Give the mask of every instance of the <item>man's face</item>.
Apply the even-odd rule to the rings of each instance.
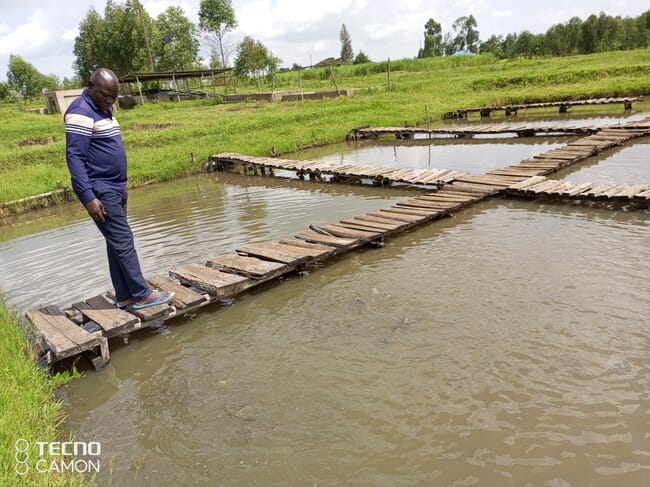
[[[102,78],[94,82],[90,80],[88,87],[88,92],[91,97],[100,110],[106,112],[116,101],[118,94],[118,84],[111,80],[106,80]]]

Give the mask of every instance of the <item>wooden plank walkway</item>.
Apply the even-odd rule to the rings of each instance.
[[[528,109],[558,107],[560,113],[566,113],[570,107],[579,106],[613,104],[623,104],[625,109],[631,109],[634,102],[641,100],[641,97],[611,97],[605,98],[546,102],[523,104],[513,104],[498,106],[489,106],[469,108],[462,108],[454,111],[448,112],[443,115],[443,119],[466,119],[469,113],[480,113],[481,117],[489,117],[492,111],[504,111],[506,116],[516,114],[519,110]]]
[[[373,138],[386,135],[393,135],[398,139],[414,139],[416,135],[437,136],[451,136],[457,138],[470,138],[476,135],[499,135],[514,134],[518,137],[545,136],[552,134],[585,135],[598,132],[601,128],[594,126],[544,125],[533,125],[522,123],[517,124],[507,123],[493,123],[476,125],[429,128],[417,127],[362,127],[354,129],[345,137],[349,140],[359,140]]]
[[[274,174],[274,170],[284,170],[294,172],[301,179],[322,180],[325,175],[331,176],[330,181],[335,182],[342,182],[359,181],[363,179],[369,180],[378,185],[389,185],[397,183],[438,186],[452,181],[458,177],[467,176],[468,172],[445,169],[414,169],[363,165],[339,164],[310,160],[301,161],[277,158],[248,156],[236,153],[221,153],[209,157],[206,166],[207,171],[232,171],[243,167],[246,173],[259,175]]]
[[[580,183],[569,183],[548,179],[543,176],[535,176],[505,188],[504,192],[508,195],[534,199],[541,198],[608,201],[615,202],[634,203],[643,208],[650,207],[650,184],[631,185],[627,184],[595,184],[590,182]]]
[[[160,325],[166,321],[231,297],[290,273],[300,273],[335,256],[363,246],[382,246],[385,238],[448,215],[463,207],[495,194],[554,195],[573,197],[647,202],[650,195],[650,185],[614,185],[610,187],[579,185],[547,180],[543,175],[555,171],[636,137],[650,134],[650,119],[616,126],[505,168],[497,169],[481,175],[457,174],[447,179],[441,188],[397,202],[389,207],[344,219],[335,223],[312,225],[293,236],[277,241],[245,246],[231,253],[211,258],[203,263],[191,263],[171,269],[168,274],[146,277],[152,286],[177,293],[171,304],[142,310],[118,309],[110,291],[75,304],[65,311],[49,305],[25,313],[33,328],[34,346],[40,347],[40,359],[50,364],[84,353],[98,370],[110,362],[109,339],[125,335],[144,328]],[[315,168],[311,161],[287,161],[227,154],[218,156],[217,160],[236,161],[276,168]],[[367,169],[355,169],[363,166],[353,166],[354,174],[363,173]],[[392,168],[393,173],[405,170]],[[432,181],[440,180],[429,176]]]

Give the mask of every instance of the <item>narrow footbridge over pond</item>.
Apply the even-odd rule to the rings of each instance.
[[[469,138],[479,135],[487,135],[492,136],[513,134],[518,137],[545,136],[557,134],[570,135],[586,135],[598,132],[601,127],[593,126],[575,126],[563,124],[503,123],[490,123],[486,124],[469,124],[444,127],[427,128],[421,127],[361,127],[353,129],[347,136],[347,140],[360,140],[389,135],[393,135],[398,139],[413,139],[417,136],[425,136],[429,138],[440,137]]]
[[[604,128],[593,134],[512,165],[477,175],[441,169],[435,170],[381,168],[370,166],[337,166],[315,161],[293,161],[271,158],[258,158],[230,153],[210,157],[209,168],[215,170],[236,170],[238,165],[255,174],[267,174],[279,170],[295,171],[298,175],[329,174],[334,180],[347,181],[351,178],[368,178],[386,184],[398,183],[424,187],[422,193],[374,212],[365,213],[332,223],[313,223],[300,232],[280,240],[241,247],[223,255],[209,256],[204,262],[192,263],[170,269],[167,274],[146,277],[153,287],[175,292],[176,296],[170,304],[139,310],[118,308],[110,291],[94,296],[63,309],[53,306],[44,306],[25,313],[32,326],[33,344],[41,361],[50,364],[81,355],[86,355],[99,370],[110,361],[109,340],[125,336],[137,330],[159,326],[168,320],[192,313],[203,307],[222,301],[290,273],[300,273],[335,256],[366,246],[382,247],[386,238],[402,233],[411,228],[442,218],[466,206],[496,194],[514,195],[528,197],[553,197],[626,201],[647,209],[650,199],[650,187],[646,185],[574,185],[546,179],[547,175],[638,137],[650,134],[650,119]]]
[[[640,100],[640,97],[609,97],[605,98],[598,98],[531,103],[499,105],[468,108],[462,108],[454,111],[448,112],[443,115],[444,119],[466,119],[470,113],[479,113],[481,117],[489,117],[493,111],[504,111],[506,116],[517,114],[518,110],[529,109],[541,109],[557,107],[560,113],[566,113],[570,107],[579,106],[597,105],[618,104],[622,104],[626,110],[631,109],[634,103]]]

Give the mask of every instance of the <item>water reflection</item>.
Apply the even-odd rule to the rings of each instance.
[[[591,182],[595,184],[650,184],[650,164],[648,164],[648,155],[650,151],[650,137],[644,137],[622,147],[608,150],[602,155],[591,158],[580,164],[559,172],[552,178],[560,179],[573,183],[580,183]]]
[[[496,168],[516,164],[522,160],[563,145],[575,139],[575,137],[535,137],[537,138],[495,140],[479,139],[398,140],[362,141],[358,143],[338,144],[332,147],[313,149],[296,154],[297,159],[313,159],[341,165],[348,164],[369,165],[424,169],[448,169],[465,171],[476,174],[480,174]]]

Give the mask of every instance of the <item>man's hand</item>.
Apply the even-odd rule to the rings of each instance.
[[[106,211],[103,204],[97,197],[93,199],[88,201],[85,206],[90,216],[97,222],[103,223],[105,220]]]

